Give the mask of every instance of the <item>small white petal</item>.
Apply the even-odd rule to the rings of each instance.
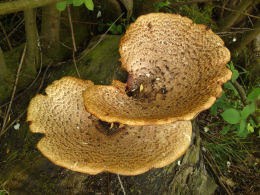
[[[15,130],[19,130],[20,127],[20,123],[16,123],[14,126],[14,128]]]
[[[203,131],[207,133],[209,130],[209,128],[207,127],[202,128],[205,130]]]
[[[102,15],[100,9],[97,14],[97,18],[100,18]]]
[[[227,167],[229,168],[231,166],[231,162],[229,161],[227,161]]]

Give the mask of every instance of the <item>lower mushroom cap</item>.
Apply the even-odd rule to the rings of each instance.
[[[96,174],[105,171],[126,175],[135,175],[143,173],[152,168],[157,168],[165,166],[177,159],[184,153],[190,144],[192,129],[190,121],[181,121],[165,125],[147,126],[124,126],[121,131],[116,134],[111,136],[107,136],[101,133],[97,128],[103,128],[98,119],[91,115],[85,110],[83,100],[82,93],[94,83],[70,77],[66,77],[46,87],[46,96],[38,95],[31,100],[28,110],[27,121],[30,121],[30,128],[32,132],[38,132],[46,134],[40,141],[37,146],[42,153],[54,163],[75,171],[91,174]]]

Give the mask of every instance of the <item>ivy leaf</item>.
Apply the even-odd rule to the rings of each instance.
[[[246,137],[248,135],[248,131],[246,127],[247,123],[248,122],[244,119],[240,121],[240,125],[239,130],[237,134],[239,137]]]
[[[249,102],[253,102],[253,101],[257,100],[260,95],[260,88],[254,88],[250,93],[247,98],[247,99]]]
[[[56,8],[60,11],[64,11],[66,9],[67,1],[60,1],[62,2],[57,2],[56,4]]]
[[[221,114],[221,115],[225,121],[229,123],[230,124],[235,124],[239,123],[239,122],[241,119],[240,112],[238,110],[231,108],[226,110]]]
[[[84,2],[87,8],[88,9],[92,11],[94,10],[94,4],[92,0],[84,0]]]
[[[73,6],[81,6],[83,4],[84,0],[73,0]]]
[[[249,105],[245,106],[241,112],[241,118],[243,119],[247,119],[249,115],[255,112],[255,105],[256,104],[252,103]]]

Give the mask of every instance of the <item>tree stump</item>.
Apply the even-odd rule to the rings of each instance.
[[[143,174],[135,176],[120,176],[123,187],[121,187],[117,174],[104,173],[96,175],[90,175],[71,171],[54,165],[37,150],[36,145],[39,139],[39,135],[30,133],[24,118],[21,122],[21,127],[18,131],[7,134],[4,139],[11,139],[15,144],[15,138],[21,135],[26,135],[26,140],[21,147],[14,148],[5,156],[1,157],[2,161],[0,164],[0,181],[2,188],[6,189],[12,194],[109,194],[123,194],[123,188],[126,194],[198,194],[208,195],[214,193],[217,187],[212,177],[208,176],[200,150],[200,142],[199,129],[194,119],[193,124],[193,133],[191,145],[183,157],[167,166],[163,168],[153,169]],[[126,77],[126,73],[120,68],[118,47],[120,36],[107,36],[97,45],[94,41],[84,53],[88,54],[82,57],[78,64],[78,69],[82,78],[91,80],[98,84],[108,84],[115,79],[125,81]],[[48,72],[45,85],[64,76],[76,76],[76,71],[73,62],[66,63],[68,64],[53,68]],[[26,107],[31,98],[23,99],[24,104],[23,109]],[[8,161],[8,156],[18,154],[12,161]],[[16,113],[23,112],[20,106]]]

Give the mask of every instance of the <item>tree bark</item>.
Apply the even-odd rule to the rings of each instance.
[[[56,61],[62,60],[62,56],[60,48],[60,18],[61,12],[57,10],[56,5],[56,3],[53,4],[51,4],[44,7],[42,7],[42,16],[41,43],[41,47],[45,55],[46,55]]]
[[[25,27],[27,48],[25,58],[25,72],[27,72],[32,76],[36,75],[37,70],[39,62],[39,52],[38,43],[39,41],[38,36],[38,32],[36,22],[36,9],[28,9],[24,11]]]
[[[26,141],[23,145],[23,149],[17,148],[11,151],[2,158],[9,159],[6,164],[0,163],[0,169],[5,171],[0,172],[0,182],[5,184],[5,189],[8,189],[11,194],[92,194],[105,194],[109,192],[116,194],[122,194],[122,188],[118,180],[117,175],[104,173],[95,176],[91,175],[74,172],[57,166],[53,164],[40,154],[36,148],[36,144],[40,138],[37,134],[28,133],[28,127],[23,120],[21,122],[21,129],[17,136],[23,132],[28,135]],[[207,195],[213,194],[217,187],[213,179],[207,173],[202,156],[200,152],[200,140],[198,127],[195,121],[193,123],[193,133],[191,146],[183,156],[175,162],[163,168],[153,169],[143,174],[136,176],[120,176],[126,194],[197,194]],[[120,68],[118,48],[120,36],[107,36],[102,42],[92,50],[88,48],[89,53],[83,57],[78,64],[78,68],[83,78],[92,80],[97,84],[107,84],[116,79],[123,81],[126,79],[126,73]],[[65,75],[76,76],[76,70],[72,62],[52,69],[48,74],[47,82],[48,84],[54,80],[59,79]],[[27,101],[21,105],[27,105],[29,99],[23,97],[23,101]],[[11,140],[16,140],[14,144],[17,145],[18,140],[14,138]],[[13,110],[18,114],[22,110]],[[10,136],[15,136],[13,132]]]

